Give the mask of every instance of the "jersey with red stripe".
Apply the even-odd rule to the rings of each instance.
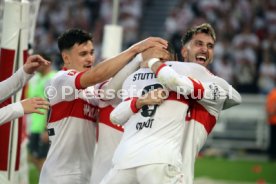
[[[47,125],[50,143],[51,145],[45,162],[42,169],[40,177],[40,183],[85,183],[89,183],[91,174],[92,164],[96,139],[96,124],[95,124],[98,111],[98,100],[93,95],[92,88],[81,89],[80,84],[80,76],[83,74],[73,70],[68,70],[66,71],[59,71],[51,81],[47,91],[47,93],[51,106],[51,110],[48,125]]]
[[[176,91],[181,92],[177,87],[181,86],[181,75],[189,76],[194,77],[198,79],[203,82],[212,82],[216,85],[209,85],[210,90],[210,94],[199,100],[191,100],[190,103],[189,111],[186,118],[187,123],[185,127],[182,152],[183,156],[184,174],[185,183],[193,183],[194,171],[194,165],[197,154],[205,143],[208,135],[212,130],[215,124],[218,119],[220,113],[223,108],[229,108],[240,103],[241,103],[241,98],[238,92],[224,80],[211,74],[206,68],[200,65],[193,63],[189,63],[169,62],[165,63],[173,68],[172,69],[168,67],[161,68],[159,72],[158,77],[164,85],[169,86],[169,88]]]
[[[110,114],[112,111],[120,101],[119,97],[112,100],[99,100],[99,108],[98,131],[98,140],[96,145],[96,149],[94,157],[91,179],[90,184],[99,183],[107,172],[112,168],[112,158],[115,151],[121,139],[123,132],[122,126],[114,125],[110,120]],[[95,91],[97,96],[97,90],[101,90],[107,83],[108,81],[95,85]]]
[[[142,68],[137,71],[128,77],[123,86],[123,98],[125,101],[118,105],[111,114],[111,120],[116,123],[122,123],[126,122],[124,125],[124,133],[121,141],[113,157],[114,167],[117,169],[125,169],[145,165],[163,163],[182,167],[182,143],[185,127],[185,119],[188,107],[189,101],[184,95],[190,95],[195,92],[201,92],[196,97],[203,97],[205,88],[209,84],[204,84],[191,78],[183,77],[185,81],[185,94],[179,95],[172,91],[170,91],[167,99],[159,106],[155,105],[151,106],[145,106],[136,113],[134,115],[135,109],[135,97],[139,97],[149,91],[160,87],[166,89],[166,88],[157,81],[155,74],[146,68]]]

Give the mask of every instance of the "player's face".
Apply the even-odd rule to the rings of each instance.
[[[182,48],[181,52],[183,57],[185,61],[198,63],[206,67],[208,64],[212,62],[214,54],[214,41],[210,35],[203,33],[197,33],[199,34],[195,34],[189,43],[188,43]]]
[[[64,51],[63,56],[64,61],[65,63],[65,67],[69,69],[74,69],[80,72],[84,71],[91,68],[93,65],[95,61],[94,48],[93,43],[90,41],[89,41],[82,44],[76,44],[68,51]]]

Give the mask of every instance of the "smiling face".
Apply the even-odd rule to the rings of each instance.
[[[209,34],[203,33],[196,33],[198,34],[194,34],[191,40],[182,47],[181,53],[184,59],[184,61],[197,63],[206,67],[208,64],[212,62],[214,55],[214,40]]]
[[[89,40],[89,41],[79,44],[78,43],[74,44],[72,48],[62,51],[62,57],[64,62],[64,66],[68,69],[73,69],[78,71],[81,72],[91,68],[93,65],[95,61],[94,48],[92,41]]]

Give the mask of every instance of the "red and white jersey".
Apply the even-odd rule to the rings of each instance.
[[[176,79],[182,78],[177,74],[193,77],[203,82],[214,82],[218,87],[211,86],[211,94],[199,100],[192,100],[190,104],[189,111],[186,118],[187,125],[185,126],[182,152],[183,156],[183,167],[186,169],[183,169],[185,182],[183,183],[193,183],[194,175],[194,166],[196,157],[198,153],[205,143],[208,135],[212,130],[215,125],[220,113],[222,109],[226,109],[241,103],[241,97],[239,93],[230,85],[224,80],[218,77],[213,75],[204,67],[195,63],[188,63],[170,62],[165,63],[170,66],[175,71],[169,70],[171,68],[165,67],[159,71],[159,75],[163,84],[167,86],[173,90],[177,90],[174,86],[180,86],[182,82]],[[178,88],[178,92],[182,92]]]
[[[122,126],[112,124],[109,118],[110,114],[117,105],[121,100],[117,98],[105,101],[100,99],[99,102],[99,107],[98,130],[98,136],[95,153],[94,157],[93,166],[90,184],[96,184],[100,182],[108,171],[112,168],[112,158],[115,151],[121,139],[123,132]],[[106,85],[108,81],[95,85],[95,91],[100,90]]]
[[[51,110],[48,125],[47,125],[50,143],[51,145],[45,162],[42,169],[40,177],[40,183],[45,184],[53,183],[54,184],[81,183],[85,184],[90,182],[91,171],[95,145],[96,141],[96,121],[98,110],[98,100],[93,97],[93,93],[90,88],[81,89],[80,82],[80,76],[83,74],[73,70],[68,70],[66,71],[59,71],[51,81],[47,91],[47,93],[51,106]]]
[[[4,81],[0,82],[0,102],[2,102],[9,97],[14,94],[24,86],[29,79],[34,75],[30,74],[27,74],[24,70],[22,66],[19,70],[10,77]],[[10,104],[1,108],[0,109],[0,125],[1,125],[12,120],[20,117],[24,115],[24,110],[22,106],[21,102],[15,102],[17,103]]]
[[[114,168],[119,169],[126,169],[144,165],[164,163],[182,167],[182,143],[185,127],[185,119],[188,108],[189,100],[183,96],[171,91],[168,94],[168,98],[159,106],[145,106],[139,110],[135,109],[135,97],[141,96],[149,91],[160,87],[165,89],[165,87],[158,82],[154,73],[152,73],[150,69],[142,68],[137,71],[128,77],[123,86],[123,92],[125,101],[118,105],[110,115],[111,120],[116,123],[123,123],[127,121],[124,125],[124,133],[121,141],[113,157]],[[194,92],[200,92],[199,96],[203,97],[204,91],[207,84],[203,84],[190,78],[183,77],[187,91],[184,95],[188,95]]]

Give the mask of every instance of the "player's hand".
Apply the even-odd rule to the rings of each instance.
[[[31,74],[35,72],[39,67],[44,65],[45,66],[49,65],[50,63],[49,61],[45,60],[42,56],[38,55],[32,55],[28,57],[26,62],[23,67],[24,67],[24,71],[29,74]]]
[[[142,106],[147,105],[158,105],[162,104],[167,97],[166,92],[164,89],[160,88],[152,90],[151,91],[138,98],[138,100],[136,102],[136,106],[139,110]]]
[[[153,47],[148,49],[143,52],[142,51],[143,62],[141,64],[142,67],[146,67],[147,66],[146,62],[147,63],[149,59],[154,58],[158,58],[162,61],[166,61],[170,60],[170,53],[165,49],[157,47]]]
[[[153,47],[157,47],[165,49],[168,47],[168,42],[165,40],[159,37],[150,37],[137,43],[130,47],[131,50],[132,48],[135,52],[136,53],[140,53],[148,49]]]
[[[42,98],[35,97],[33,98],[26,99],[22,101],[21,100],[22,107],[23,105],[24,113],[24,114],[37,113],[42,115],[45,114],[38,109],[43,109],[48,110],[49,108],[49,102]]]

